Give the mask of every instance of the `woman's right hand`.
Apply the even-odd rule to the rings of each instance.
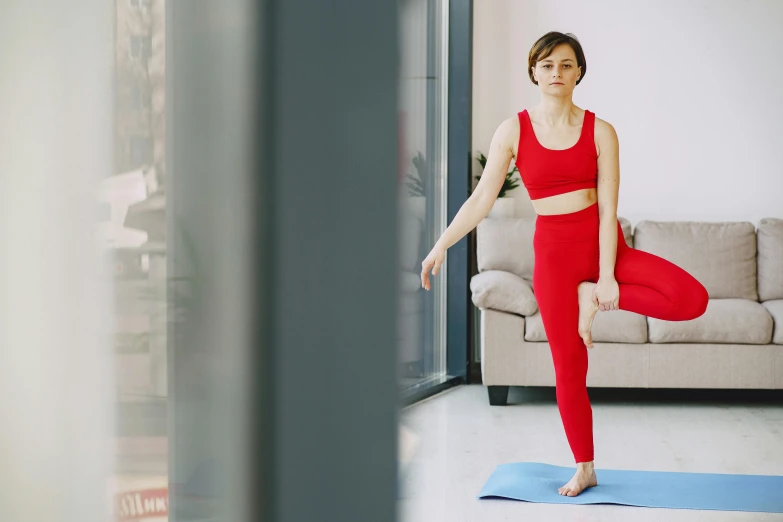
[[[437,275],[442,264],[445,258],[445,249],[436,244],[436,245],[422,262],[421,280],[423,289],[424,287],[427,291],[431,289],[428,272],[432,269],[432,275]]]

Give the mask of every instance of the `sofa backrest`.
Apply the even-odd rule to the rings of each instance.
[[[501,270],[511,272],[528,281],[532,281],[534,264],[533,238],[535,230],[535,217],[526,218],[488,218],[481,221],[477,228],[477,261],[479,273],[489,270]],[[627,244],[633,247],[632,228],[630,223],[626,218],[618,217]]]
[[[758,250],[758,286],[759,300],[763,301],[775,299],[783,299],[783,219],[773,218],[765,218],[760,221],[757,232]]]
[[[535,227],[535,218],[486,218],[480,222],[477,228],[477,264],[479,272],[490,270],[500,270],[513,273],[528,281],[532,281],[534,259],[533,244],[533,238]]]
[[[665,222],[644,220],[638,223],[634,232],[635,248],[657,255],[672,262],[687,271],[706,287],[710,298],[742,298],[758,301],[756,253],[756,236],[754,224],[747,222],[716,222],[669,221]]]
[[[632,227],[630,222],[625,218],[618,216],[618,220],[621,226],[624,236],[626,243],[629,247],[633,247],[634,244],[633,241]]]

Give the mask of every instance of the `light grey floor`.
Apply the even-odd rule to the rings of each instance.
[[[509,500],[478,500],[477,495],[486,480],[498,464],[528,461],[575,467],[559,415],[553,388],[511,388],[508,407],[489,407],[486,390],[481,384],[457,387],[402,410],[401,423],[417,434],[419,444],[411,462],[403,464],[398,509],[400,522],[586,521],[604,522],[619,521],[783,521],[782,514],[681,510],[605,505],[569,505],[532,503]],[[601,468],[673,471],[783,475],[783,404],[779,390],[771,395],[748,391],[590,389],[594,420],[595,466],[600,487]]]

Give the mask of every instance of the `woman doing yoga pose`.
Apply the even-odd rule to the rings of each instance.
[[[705,312],[709,296],[705,287],[687,271],[663,258],[626,246],[617,216],[619,184],[619,146],[614,127],[591,112],[574,105],[571,95],[586,73],[586,61],[580,44],[573,35],[551,32],[538,39],[528,55],[528,77],[541,91],[541,102],[501,122],[492,139],[487,163],[478,185],[422,263],[422,287],[430,289],[429,272],[436,275],[448,249],[486,217],[501,188],[512,156],[537,214],[535,225],[533,287],[554,363],[558,409],[577,467],[574,477],[558,490],[561,495],[574,496],[595,484],[592,412],[587,390],[588,349],[593,347],[590,329],[597,311],[625,310],[664,320],[680,321],[696,319]]]

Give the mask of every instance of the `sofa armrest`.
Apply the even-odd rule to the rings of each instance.
[[[472,300],[475,306],[484,309],[492,309],[527,316],[535,314],[538,310],[531,283],[524,279],[510,272],[495,270],[488,270],[473,276],[470,282],[470,287],[472,294]]]

